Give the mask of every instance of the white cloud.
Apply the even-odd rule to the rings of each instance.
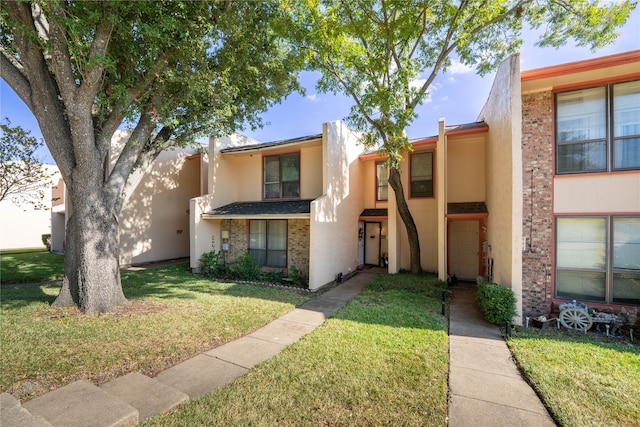
[[[409,87],[412,88],[418,89],[422,87],[426,81],[426,79],[414,79],[409,83]]]
[[[457,59],[453,59],[450,66],[447,69],[447,73],[455,75],[458,74],[467,74],[473,72],[473,67],[471,67],[462,63],[458,60]]]
[[[446,101],[450,98],[447,96],[443,96],[442,98],[441,96],[441,101]]]
[[[311,94],[306,96],[306,99],[312,102],[315,102],[320,100],[320,99],[317,94]]]

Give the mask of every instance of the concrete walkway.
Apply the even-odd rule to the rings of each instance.
[[[134,425],[154,415],[172,410],[182,404],[230,383],[258,364],[276,355],[289,345],[315,329],[362,291],[368,281],[382,270],[374,268],[362,271],[344,283],[325,292],[263,327],[246,336],[189,359],[162,372],[154,379],[138,373],[131,373],[99,386],[80,380],[21,404],[17,399],[6,393],[0,394],[0,427],[26,426],[105,427]]]
[[[509,426],[551,427],[556,425],[534,391],[523,378],[513,361],[509,350],[501,334],[500,328],[485,321],[477,303],[475,285],[459,283],[451,288],[449,346],[450,350],[449,395],[449,427],[485,426],[490,427]]]

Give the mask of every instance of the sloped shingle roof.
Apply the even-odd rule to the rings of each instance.
[[[215,209],[204,214],[205,217],[240,216],[277,215],[310,214],[310,209],[311,199],[306,199],[302,200],[287,200],[263,201],[235,202]]]
[[[360,215],[360,217],[384,217],[388,216],[388,209],[384,208],[381,208],[377,209],[364,209]]]
[[[447,214],[469,214],[488,213],[488,211],[485,202],[466,202],[462,203],[448,203],[447,208]]]

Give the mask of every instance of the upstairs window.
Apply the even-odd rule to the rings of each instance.
[[[433,152],[426,152],[424,153],[417,153],[411,154],[410,161],[410,197],[433,197],[434,193],[433,188]]]
[[[264,183],[264,191],[263,195],[264,199],[300,198],[300,156],[298,152],[278,155],[268,156],[263,157]]]
[[[640,168],[640,81],[628,82],[556,94],[556,144],[557,174],[620,170]]]
[[[376,163],[376,201],[388,201],[388,179],[389,175],[388,168],[385,163],[379,162],[381,163]]]

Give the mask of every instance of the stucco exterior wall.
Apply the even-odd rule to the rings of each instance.
[[[447,202],[451,203],[460,202],[469,202],[484,201],[486,196],[486,158],[486,148],[485,135],[480,136],[466,137],[448,137],[447,151],[447,157],[448,161],[446,170],[447,176]]]
[[[493,281],[513,290],[518,300],[517,307],[518,314],[522,315],[522,196],[521,119],[521,96],[519,55],[514,55],[503,62],[498,69],[489,97],[478,119],[484,120],[489,126],[486,160],[486,202],[489,214],[487,221],[487,239],[491,249],[489,255],[494,261],[493,270]],[[515,320],[521,323],[521,315]]]
[[[246,172],[241,166],[241,157],[223,156],[220,151],[225,148],[256,144],[259,142],[243,135],[235,134],[226,137],[218,138],[210,138],[208,153],[209,160],[207,169],[209,194],[191,199],[189,203],[190,245],[190,267],[196,271],[199,267],[199,260],[203,253],[221,249],[220,222],[202,219],[202,214],[211,210],[238,200],[242,180],[235,179],[236,172]],[[212,249],[212,240],[215,244]]]
[[[361,163],[358,156],[362,147],[356,143],[358,135],[340,121],[323,124],[323,139],[322,158],[323,194],[311,203],[309,289],[316,289],[334,280],[338,273],[348,274],[358,266],[358,217],[363,208],[363,199],[361,195]]]
[[[189,155],[193,154],[192,150],[176,148],[162,152],[153,163],[150,169],[127,201],[120,215],[120,265],[128,265],[189,256],[189,199],[200,195],[201,171],[199,158],[187,159]]]
[[[577,213],[601,213],[605,214],[616,213],[629,213],[638,214],[640,210],[640,173],[631,171],[613,174],[589,174],[570,176],[556,176],[554,180],[554,212],[558,214]]]
[[[54,204],[52,200],[57,194],[52,193],[51,186],[59,180],[59,173],[57,167],[50,165],[42,165],[48,174],[53,174],[54,176],[44,182],[43,189],[46,198],[42,202],[46,209],[35,210],[33,204],[23,203],[14,203],[11,199],[6,199],[0,202],[0,249],[5,250],[10,249],[43,248],[45,247],[42,241],[42,234],[52,234],[51,223],[51,209]],[[36,197],[38,193],[34,193]]]

